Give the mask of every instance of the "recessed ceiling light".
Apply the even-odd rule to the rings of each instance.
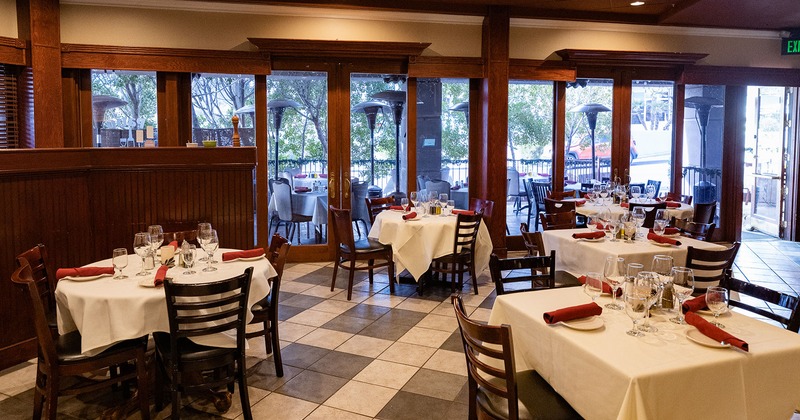
[[[645,2],[641,1],[635,1],[629,4],[632,6],[640,6],[645,4]]]

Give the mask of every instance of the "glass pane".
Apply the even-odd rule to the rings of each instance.
[[[269,129],[268,146],[268,173],[271,179],[282,178],[290,185],[290,195],[285,201],[278,195],[273,194],[274,181],[270,181],[270,217],[272,225],[277,225],[276,231],[282,226],[286,227],[282,234],[290,232],[292,226],[296,229],[289,239],[305,244],[325,243],[328,212],[327,178],[328,174],[328,97],[327,72],[276,71],[267,77],[268,101],[268,125]]]
[[[511,235],[519,235],[519,223],[526,222],[533,229],[536,220],[528,220],[528,214],[537,218],[535,210],[529,213],[526,207],[528,204],[525,183],[529,180],[540,182],[551,182],[553,147],[553,81],[528,81],[514,80],[509,83],[509,99],[507,168],[506,177],[508,182],[507,193],[507,224]]]
[[[668,81],[635,81],[632,86],[631,101],[630,182],[636,184],[646,184],[651,180],[656,187],[656,196],[662,195],[670,191],[670,186],[673,168],[672,163],[673,111],[674,82]],[[623,177],[623,182],[627,182],[622,173]]]
[[[566,160],[565,175],[568,182],[584,183],[607,180],[611,177],[610,170],[610,163],[612,132],[613,80],[609,79],[579,79],[575,82],[569,83],[566,95],[565,152]]]
[[[685,91],[683,169],[683,181],[682,190],[685,195],[693,195],[693,204],[702,204],[715,202],[719,203],[721,195],[722,153],[723,147],[724,113],[725,87],[720,85],[687,85]]]
[[[156,72],[108,70],[91,70],[93,116],[93,133],[96,147],[143,147],[147,145],[156,146],[158,142]]]
[[[255,108],[254,109],[255,87],[254,75],[206,74],[194,74],[192,78],[192,142],[201,144],[205,140],[215,140],[219,146],[230,146],[233,133],[233,126],[231,120],[234,114],[239,117],[239,133],[242,146],[254,146]]]

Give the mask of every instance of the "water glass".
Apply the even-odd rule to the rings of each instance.
[[[645,189],[648,200],[649,201],[650,201],[654,198],[655,194],[655,186],[651,184],[649,185],[647,185]]]
[[[125,279],[129,277],[122,274],[122,270],[128,265],[128,254],[126,248],[115,248],[112,253],[112,263],[115,269],[115,270],[119,270],[119,274],[113,277],[113,279]]]
[[[608,228],[607,232],[611,233],[611,237],[610,241],[612,242],[616,242],[617,240],[617,236],[621,228],[621,224],[618,220],[612,219],[607,224]]]
[[[647,296],[647,311],[644,323],[638,328],[642,331],[649,332],[658,332],[657,328],[649,324],[650,309],[658,300],[659,294],[661,290],[661,284],[656,273],[651,272],[641,271],[634,282],[634,289],[638,294]]]
[[[148,232],[140,232],[135,234],[135,237],[133,247],[134,251],[137,255],[141,257],[142,261],[141,268],[140,272],[135,275],[137,276],[144,276],[149,274],[145,268],[145,260],[148,255],[152,252],[150,236]]]
[[[184,242],[182,249],[182,253],[184,264],[187,270],[182,273],[185,275],[189,275],[197,273],[192,269],[194,265],[196,253],[196,246]]]
[[[631,186],[630,189],[630,193],[633,201],[637,200],[641,195],[641,187],[639,186]]]
[[[442,215],[446,216],[450,216],[452,214],[452,210],[455,208],[455,204],[454,200],[447,200],[442,210]]]
[[[630,283],[634,282],[640,272],[643,271],[643,265],[638,263],[629,263],[626,268],[626,272],[625,276],[626,278],[626,282]]]
[[[625,279],[624,275],[625,267],[624,258],[608,256],[605,261],[603,277],[603,281],[611,287],[612,291],[612,303],[604,305],[606,308],[614,310],[620,310],[624,308],[616,302],[617,289],[624,283]]]
[[[673,295],[677,298],[678,304],[677,315],[669,320],[678,324],[685,324],[683,313],[681,307],[684,302],[689,299],[694,291],[694,279],[693,272],[691,269],[684,267],[673,267],[672,272]]]
[[[439,197],[439,201],[440,205],[444,207],[449,199],[449,197],[447,193],[440,193],[438,197]]]
[[[206,232],[203,243],[203,248],[206,252],[208,256],[207,265],[202,271],[207,272],[217,271],[217,268],[212,265],[216,262],[213,258],[214,254],[218,247],[219,243],[217,233],[217,231],[212,229],[210,232]]]
[[[150,234],[151,244],[151,248],[154,254],[161,246],[164,240],[164,234],[163,229],[161,225],[150,225],[148,228],[148,233]]]
[[[203,247],[204,238],[207,238],[211,231],[212,227],[210,223],[199,223],[197,231],[197,239],[202,249]],[[198,261],[204,262],[208,261],[208,257],[206,256],[198,259]]]
[[[631,330],[626,331],[627,334],[636,337],[640,337],[645,335],[639,330],[643,329],[637,324],[640,320],[644,319],[648,311],[647,297],[634,293],[626,294],[624,298],[626,314],[630,317],[633,325]]]
[[[707,289],[705,300],[708,307],[714,314],[714,318],[712,324],[720,328],[725,328],[725,326],[718,322],[718,316],[726,310],[728,306],[728,291],[723,287],[715,286],[717,287],[711,287]]]
[[[642,207],[637,207],[631,212],[631,216],[634,220],[636,224],[636,228],[637,230],[643,226],[646,215],[645,209]],[[636,238],[636,234],[635,236],[636,231],[634,231],[634,241]]]
[[[584,293],[591,297],[593,303],[596,299],[596,298],[600,296],[602,292],[602,287],[603,283],[601,274],[596,272],[588,272],[585,277],[584,289]]]
[[[418,194],[416,191],[412,191],[409,195],[409,198],[411,202],[415,208],[418,206],[419,201]]]

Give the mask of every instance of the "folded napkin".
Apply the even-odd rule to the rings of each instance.
[[[521,176],[522,177],[527,175],[527,172],[518,172],[519,176]]]
[[[610,285],[604,282],[603,281],[602,288],[602,293],[607,294],[611,294],[613,290]],[[581,284],[585,284],[586,280],[586,276],[581,276],[577,279]],[[622,285],[617,289],[617,294],[616,292],[617,297],[622,296],[623,292],[623,288],[621,287]]]
[[[667,227],[666,229],[665,227],[664,235],[670,235],[679,234],[680,232],[681,231],[677,228],[671,227]],[[649,232],[655,234],[654,230],[650,228]]]
[[[462,187],[460,185],[456,185],[456,186],[451,187],[451,190],[458,190]]]
[[[581,206],[585,205],[586,201],[585,199],[577,199],[579,200],[574,200],[576,205],[577,206]]]
[[[179,247],[178,241],[172,241],[167,245],[173,247],[174,250],[177,250]]]
[[[306,192],[310,191],[310,188],[302,186],[300,187],[296,187],[294,188],[295,192]]]
[[[412,212],[407,214],[406,214],[402,216],[403,220],[407,220],[415,218],[417,215],[417,213],[416,212]]]
[[[261,256],[265,253],[263,248],[257,248],[248,250],[226,252],[222,254],[222,261],[228,261],[233,260],[239,258],[249,258]]]
[[[587,193],[583,195],[583,198],[586,199],[591,199],[591,198],[590,194]]]
[[[302,179],[303,178],[307,178],[308,175],[306,174],[298,174],[294,176],[294,178],[298,178]]]
[[[453,211],[452,209],[452,214],[456,215],[461,214],[472,216],[475,215],[475,212],[471,210],[462,210],[454,209]]]
[[[706,295],[704,294],[684,302],[682,305],[682,309],[684,313],[689,312],[695,312],[701,310],[707,309],[706,299]]]
[[[679,208],[681,205],[681,203],[673,201],[667,201],[666,204],[667,208]]]
[[[651,240],[658,243],[674,245],[679,246],[681,245],[681,242],[677,240],[658,235],[654,233],[648,233],[647,238],[649,240]]]
[[[624,202],[620,204],[620,207],[625,208],[629,208],[629,203],[626,203]]]
[[[328,176],[328,174],[322,173],[318,175],[320,179],[321,178],[327,178]]]
[[[597,239],[605,237],[605,233],[601,231],[594,231],[596,232],[591,232],[575,233],[571,236],[575,239]]]
[[[166,274],[169,268],[169,266],[163,265],[157,270],[154,280],[154,285],[157,287],[162,285],[166,277]]]
[[[114,267],[78,267],[76,268],[61,268],[56,271],[56,276],[59,280],[65,277],[83,277],[96,276],[106,274],[114,275]]]
[[[389,207],[391,211],[392,210],[406,210],[402,207],[404,206],[397,205],[393,205]]]
[[[732,335],[712,324],[693,312],[687,312],[685,318],[687,323],[695,327],[703,334],[716,341],[729,344],[744,351],[749,351],[749,346],[747,342]]]
[[[591,303],[564,308],[544,313],[543,315],[544,321],[548,324],[553,324],[558,322],[584,318],[602,314],[602,308],[594,302]]]
[[[606,230],[607,226],[604,225],[604,224],[597,222],[595,225],[595,229],[599,230],[598,231],[602,230]]]

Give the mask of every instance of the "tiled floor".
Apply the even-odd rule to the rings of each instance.
[[[366,280],[366,274],[358,274],[352,301],[347,301],[343,287],[347,278],[342,274],[333,293],[329,288],[332,271],[330,264],[308,263],[287,266],[281,291],[280,328],[285,376],[276,378],[273,360],[265,354],[263,339],[251,339],[248,360],[248,386],[253,415],[258,419],[454,419],[467,417],[467,394],[465,366],[455,319],[449,301],[449,287],[426,287],[426,296],[418,297],[414,285],[400,284],[395,295],[390,295],[385,274],[378,274],[372,286]],[[736,264],[737,276],[794,294],[800,289],[800,244],[778,241],[748,233]],[[31,418],[35,364],[25,363],[0,373],[0,419]],[[101,393],[59,399],[60,419],[99,418],[106,408],[119,404],[122,395]],[[488,276],[485,272],[479,278],[479,295],[473,295],[468,284],[463,291],[468,311],[474,319],[487,320],[495,297]],[[183,418],[242,418],[236,393],[228,413],[219,414],[207,403],[187,396],[182,413]],[[155,418],[168,418],[169,406]],[[129,418],[140,418],[134,411]]]

